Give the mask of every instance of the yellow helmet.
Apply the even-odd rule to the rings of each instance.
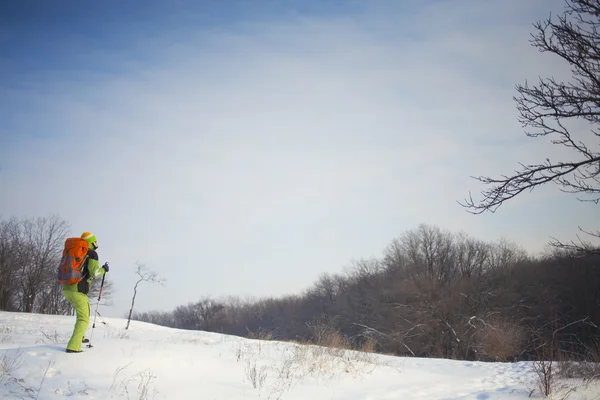
[[[87,232],[82,233],[81,238],[82,239],[86,240],[94,249],[97,249],[98,248],[97,243],[97,239],[95,235],[93,233],[89,232],[85,231]]]

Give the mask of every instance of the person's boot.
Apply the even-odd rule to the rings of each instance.
[[[66,352],[69,353],[80,353],[83,351],[81,350],[76,350],[66,349]]]
[[[82,341],[82,343],[89,343],[89,339],[85,338],[83,338]]]

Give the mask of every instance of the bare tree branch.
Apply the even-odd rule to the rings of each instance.
[[[488,211],[493,213],[503,204],[524,192],[549,183],[557,185],[561,191],[577,194],[579,201],[600,203],[600,5],[599,1],[577,0],[567,0],[565,13],[555,18],[550,17],[534,24],[535,31],[530,43],[541,52],[550,52],[569,64],[571,71],[571,82],[561,82],[552,77],[539,79],[538,83],[531,86],[528,82],[515,86],[519,96],[514,98],[519,114],[518,119],[526,130],[526,135],[530,137],[548,137],[553,144],[573,151],[569,159],[552,160],[548,157],[544,162],[530,163],[520,163],[520,168],[509,175],[502,175],[498,178],[483,176],[472,177],[486,186],[481,192],[482,198],[475,201],[471,194],[459,204],[475,215]],[[583,252],[599,252],[600,247],[572,243],[568,246]],[[575,122],[583,123],[588,127],[574,126]]]

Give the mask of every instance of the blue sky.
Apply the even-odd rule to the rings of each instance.
[[[139,261],[168,279],[167,286],[141,288],[139,310],[170,309],[205,296],[261,296],[297,293],[311,285],[321,273],[341,272],[359,258],[378,257],[394,238],[424,222],[487,240],[512,239],[532,252],[542,251],[551,236],[570,238],[598,212],[591,204],[582,204],[551,186],[524,195],[490,215],[471,216],[456,202],[482,189],[470,176],[509,173],[519,161],[534,162],[564,153],[540,139],[527,138],[517,120],[514,85],[546,75],[568,78],[568,68],[555,58],[540,53],[529,45],[532,23],[562,9],[563,1],[547,0],[488,2],[461,0],[455,1],[308,1],[104,2],[84,4],[76,2],[3,2],[0,9],[0,216],[34,217],[57,214],[72,224],[73,235],[92,230],[99,238],[101,261],[110,261],[117,293],[110,313],[121,316],[126,311],[134,280],[134,263]],[[84,194],[65,189],[65,182],[80,182]]]

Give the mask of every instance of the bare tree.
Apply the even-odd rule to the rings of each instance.
[[[437,285],[446,283],[454,278],[457,272],[455,254],[455,238],[450,232],[442,230],[436,226],[421,224],[418,228],[407,232],[399,239],[400,247],[405,254],[404,258],[410,274],[414,276],[419,276],[424,275],[431,279],[432,284]]]
[[[36,300],[51,285],[58,285],[55,278],[55,271],[59,261],[60,253],[69,226],[67,222],[56,216],[45,217],[22,221],[22,240],[19,247],[21,258],[20,273],[21,297],[22,310],[26,312],[33,312]]]
[[[312,287],[307,293],[309,295],[316,296],[329,305],[334,305],[337,297],[344,289],[345,284],[342,275],[322,273]]]
[[[134,287],[133,295],[132,300],[131,307],[129,311],[128,319],[127,324],[125,329],[129,328],[134,306],[138,287],[141,282],[148,282],[157,283],[163,285],[166,280],[158,276],[158,274],[154,272],[149,270],[142,264],[136,263],[137,268],[136,273],[139,277]]]
[[[568,149],[570,159],[556,159],[530,164],[520,164],[520,169],[509,175],[502,175],[499,179],[483,176],[474,178],[489,187],[481,192],[483,199],[475,202],[471,196],[462,204],[472,212],[478,214],[487,211],[493,212],[505,202],[514,198],[523,192],[551,182],[559,186],[561,191],[577,194],[578,200],[596,203],[600,201],[600,93],[600,0],[566,0],[566,9],[563,15],[534,23],[535,32],[532,36],[531,44],[541,52],[553,53],[569,64],[572,76],[571,82],[560,82],[553,78],[542,78],[534,85],[525,84],[515,86],[519,96],[515,97],[520,121],[527,130],[526,135],[532,137],[549,137],[552,144]],[[552,241],[555,246],[569,248],[588,253],[600,254],[600,248],[579,238],[578,242],[563,243],[557,240]],[[580,229],[593,238],[600,238],[600,230],[594,231]],[[587,125],[584,130],[578,123]]]
[[[490,245],[486,265],[487,270],[491,272],[502,270],[507,270],[520,263],[528,261],[530,257],[527,253],[525,249],[513,242],[501,238],[499,241]]]
[[[471,238],[462,233],[455,236],[454,241],[454,253],[457,272],[464,277],[479,276],[483,274],[485,267],[490,255],[490,245],[482,241]]]
[[[173,314],[174,327],[184,329],[191,329],[196,330],[200,329],[201,323],[200,315],[197,303],[189,303],[189,304],[176,307]]]
[[[222,320],[222,316],[224,312],[225,306],[220,302],[216,300],[209,297],[205,297],[196,303],[195,307],[197,311],[199,318],[201,322],[199,329],[202,330],[219,331],[219,320]]]
[[[13,304],[16,293],[16,273],[17,269],[15,267],[18,263],[18,243],[20,239],[19,235],[20,229],[19,221],[14,217],[7,221],[0,221],[0,310],[11,310],[15,307]]]

